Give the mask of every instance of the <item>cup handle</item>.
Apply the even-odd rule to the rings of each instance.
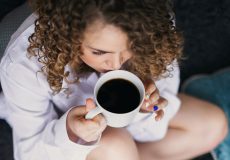
[[[92,119],[97,115],[103,112],[102,111],[99,107],[97,107],[87,113],[85,116],[85,119]]]

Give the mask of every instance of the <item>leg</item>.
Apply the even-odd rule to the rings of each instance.
[[[156,142],[140,143],[137,142],[138,149],[142,160],[186,160],[197,156],[210,151],[215,147],[223,140],[227,133],[227,121],[223,111],[213,104],[188,96],[184,94],[180,94],[179,97],[181,99],[182,105],[179,111],[175,117],[171,121],[169,125],[169,129],[167,134],[165,138],[161,140]]]
[[[135,143],[128,131],[125,129],[117,129],[108,127],[104,132],[101,139],[99,147],[95,149],[88,155],[87,160],[139,160],[139,157],[137,148]]]

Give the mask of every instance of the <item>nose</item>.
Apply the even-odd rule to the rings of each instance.
[[[111,69],[113,70],[117,70],[121,68],[123,62],[123,58],[118,54],[119,55],[114,54],[113,58],[112,56],[111,65]]]

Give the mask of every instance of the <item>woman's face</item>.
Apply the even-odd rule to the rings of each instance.
[[[126,34],[119,29],[119,28],[112,25],[104,25],[101,23],[97,22],[87,28],[84,34],[81,48],[83,53],[80,57],[84,63],[85,63],[92,68],[99,72],[104,73],[111,70],[116,70],[121,68],[122,64],[123,64],[132,57],[132,53],[129,49],[128,44],[128,38]]]

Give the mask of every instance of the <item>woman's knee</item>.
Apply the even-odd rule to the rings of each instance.
[[[205,132],[207,133],[206,138],[209,143],[210,150],[214,149],[217,145],[223,141],[226,136],[228,132],[228,121],[226,116],[222,110],[218,106],[214,105],[213,106],[211,113],[210,111],[209,119],[207,119],[207,122],[208,126],[204,128],[206,128]]]
[[[193,127],[195,128],[194,132],[193,132],[193,128],[189,128],[191,129],[189,130],[194,133],[191,135],[200,135],[201,142],[204,146],[202,147],[207,151],[213,150],[217,145],[221,143],[226,136],[228,132],[228,122],[226,117],[224,113],[219,107],[215,105],[210,103],[206,103],[207,106],[208,104],[206,111],[206,115],[203,115],[202,119],[200,122],[199,127]]]
[[[139,157],[136,145],[134,141],[129,133],[126,129],[119,129],[111,128],[107,128],[103,134],[100,142],[98,147],[90,153],[87,159],[88,160],[98,160],[96,159],[105,160],[115,160],[119,159],[132,160],[139,160]]]
[[[171,122],[173,126],[179,126],[186,131],[197,140],[197,143],[199,143],[199,147],[205,150],[205,151],[209,151],[216,147],[226,136],[228,131],[228,122],[226,117],[222,109],[214,104],[185,94],[180,94],[179,96],[182,102],[182,106],[179,112],[179,116],[175,116],[178,118],[176,118]]]

